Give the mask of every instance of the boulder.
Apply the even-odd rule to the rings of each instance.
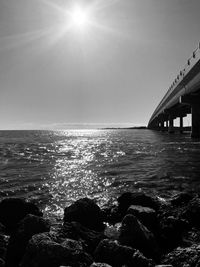
[[[98,205],[92,200],[88,198],[84,198],[78,200],[68,207],[65,208],[64,213],[64,222],[74,222],[72,221],[78,222],[84,226],[90,229],[98,231],[102,231],[104,228],[102,213]]]
[[[0,258],[0,267],[5,267],[5,263],[3,259]]]
[[[182,219],[176,218],[174,216],[170,216],[165,218],[163,218],[160,222],[160,242],[163,248],[166,249],[170,250],[173,249],[181,244],[182,244],[183,239],[182,238],[184,231],[186,231],[188,228],[188,222]]]
[[[143,225],[147,227],[150,231],[154,232],[157,228],[158,226],[156,213],[154,209],[146,207],[144,207],[136,205],[132,205],[128,208],[127,213],[127,214],[131,214],[138,218],[137,219],[141,221]]]
[[[105,263],[94,263],[89,267],[112,267],[112,266]]]
[[[135,251],[133,248],[125,246],[120,245],[117,241],[113,241],[108,239],[105,239],[101,241],[96,249],[94,256],[96,262],[100,262],[109,264],[113,267],[120,267],[123,265],[132,266],[132,257]]]
[[[185,205],[189,203],[189,201],[191,201],[193,197],[193,195],[187,192],[181,192],[173,196],[170,200],[172,205],[177,206]]]
[[[28,214],[23,220],[19,222],[18,227],[18,228],[15,233],[12,234],[9,240],[6,256],[6,265],[7,267],[18,266],[19,263],[25,252],[26,247],[28,243],[32,236],[38,233],[46,232],[50,231],[50,226],[49,221],[37,216]]]
[[[154,236],[140,221],[138,221],[136,217],[130,214],[125,216],[122,222],[121,232],[120,233],[119,240],[122,245],[130,246],[136,249],[138,249],[147,257],[149,257],[157,261],[160,257],[160,253],[158,245]]]
[[[137,252],[136,250],[132,257],[132,266],[143,267],[153,267],[155,266],[155,262],[154,264],[153,260],[149,259],[146,258],[141,252],[137,250]]]
[[[189,223],[191,227],[195,226],[196,227],[200,227],[200,198],[196,197],[192,199],[184,209],[182,213],[182,217],[188,220]]]
[[[6,254],[8,243],[9,237],[5,235],[1,234],[0,235],[0,258],[3,260],[5,260]]]
[[[27,247],[26,252],[21,262],[20,267],[39,267],[43,266],[54,267],[64,266],[79,267],[87,267],[91,265],[93,261],[92,257],[82,250],[81,244],[74,240],[67,240],[61,244],[54,241],[50,233],[44,233],[42,234],[34,235],[29,242]]]
[[[200,265],[200,245],[193,245],[193,246],[185,248],[183,248],[179,247],[174,250],[165,256],[163,260],[162,261],[163,264],[170,264],[174,267],[199,267]]]
[[[17,198],[9,198],[2,200],[0,203],[0,223],[1,223],[6,227],[7,231],[12,232],[16,230],[18,222],[24,218],[27,214],[32,214],[38,216],[42,216],[42,213],[36,205],[32,203],[28,202],[23,199]]]
[[[119,205],[118,204],[119,209],[124,216],[128,208],[132,205],[137,205],[145,207],[148,207],[156,210],[159,208],[159,204],[157,200],[154,198],[142,192],[125,192],[127,193],[123,193],[117,200]]]
[[[61,243],[64,239],[68,238],[83,242],[84,248],[89,254],[93,254],[93,253],[100,241],[106,238],[104,234],[105,233],[95,231],[87,228],[76,222],[71,222],[73,223],[66,223],[62,226],[60,226],[52,232],[51,230],[51,232],[55,237],[56,242]]]

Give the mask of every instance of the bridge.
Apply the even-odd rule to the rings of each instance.
[[[198,46],[183,68],[177,76],[159,104],[153,113],[149,121],[148,126],[149,129],[167,131],[170,133],[174,133],[175,129],[174,124],[175,119],[179,118],[179,124],[178,129],[181,134],[184,131],[183,118],[190,114],[191,114],[191,137],[196,138],[200,138],[200,42]]]

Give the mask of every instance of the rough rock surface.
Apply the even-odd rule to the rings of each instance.
[[[55,230],[53,233],[56,238],[56,242],[60,243],[61,242],[66,238],[74,239],[75,240],[83,242],[84,248],[88,253],[93,254],[94,251],[101,240],[105,239],[105,235],[101,232],[98,232],[87,228],[76,222],[71,222],[73,223],[66,223],[62,226]]]
[[[125,216],[122,222],[121,232],[120,233],[119,240],[121,244],[128,246],[130,246],[136,249],[139,249],[145,256],[150,257],[156,260],[159,259],[160,255],[159,247],[157,243],[153,234],[139,221],[138,221],[136,217],[130,214]]]
[[[100,262],[109,264],[114,267],[120,267],[123,265],[131,266],[132,262],[132,257],[135,251],[133,248],[121,245],[115,241],[112,241],[108,239],[103,239],[99,244],[95,252],[94,257],[96,262]]]
[[[11,232],[15,231],[17,227],[17,223],[21,220],[28,214],[32,214],[38,216],[42,216],[42,213],[36,205],[32,203],[28,202],[23,199],[15,198],[9,198],[2,200],[0,203],[0,222],[6,227],[7,231]]]
[[[104,228],[103,219],[101,210],[97,204],[92,200],[88,198],[84,198],[78,200],[68,207],[65,208],[64,213],[64,222],[74,222],[72,221],[78,222],[84,226],[90,229],[98,231],[102,231]]]
[[[123,213],[125,214],[128,208],[132,205],[137,205],[145,207],[148,207],[156,210],[159,208],[159,204],[157,200],[150,196],[142,192],[128,192],[124,193],[117,199],[119,204],[119,210]]]
[[[10,267],[14,267],[18,265],[25,252],[25,250],[29,240],[34,235],[38,233],[47,232],[50,230],[50,226],[49,221],[46,220],[41,217],[40,217],[28,214],[22,221],[19,222],[18,230],[17,228],[16,232],[11,235],[8,245],[6,257],[6,266]]]
[[[26,252],[22,260],[20,267],[39,267],[43,266],[54,267],[58,267],[64,265],[64,266],[79,267],[87,267],[91,265],[93,261],[90,255],[83,251],[81,245],[78,241],[72,240],[67,240],[61,244],[54,241],[50,234],[46,233],[34,235],[29,242],[27,247]]]
[[[131,214],[138,218],[142,223],[143,224],[151,231],[156,231],[156,230],[158,226],[156,213],[154,209],[146,207],[144,207],[136,205],[132,205],[128,208],[127,213],[127,214]]]
[[[170,264],[174,267],[199,267],[200,265],[200,245],[193,245],[193,246],[185,248],[183,248],[179,247],[174,250],[165,256],[163,260],[162,261],[163,264]]]
[[[112,267],[112,266],[105,263],[94,263],[89,267]]]

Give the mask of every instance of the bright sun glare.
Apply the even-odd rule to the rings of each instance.
[[[79,29],[83,29],[86,28],[89,23],[89,13],[84,9],[78,6],[74,7],[70,13],[70,20],[72,24],[72,26],[73,26]]]

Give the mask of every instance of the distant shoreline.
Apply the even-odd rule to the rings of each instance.
[[[140,130],[149,129],[145,126],[140,126],[136,127],[113,127],[99,128],[101,130],[111,130],[126,129],[135,129]]]

